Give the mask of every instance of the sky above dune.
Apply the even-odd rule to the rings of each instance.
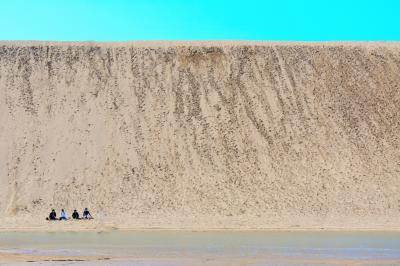
[[[337,0],[333,1],[315,0],[267,0],[261,1],[249,0],[245,1],[191,0],[146,0],[131,1],[117,0],[110,1],[100,0],[37,0],[33,1],[13,0],[0,0],[0,40],[11,40],[106,41],[141,40],[283,40],[294,41],[354,40],[359,41],[400,40],[400,0]]]

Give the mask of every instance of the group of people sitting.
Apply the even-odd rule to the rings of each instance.
[[[62,208],[59,219],[58,217],[57,219],[57,215],[54,209],[53,208],[49,215],[50,216],[45,219],[48,220],[68,220],[69,218],[67,216],[66,212]],[[83,212],[82,219],[76,209],[73,211],[72,215],[72,219],[76,220],[85,219],[93,219],[88,209],[89,208],[85,208]]]

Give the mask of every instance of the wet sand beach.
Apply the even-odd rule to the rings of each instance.
[[[154,231],[111,231],[107,232],[0,232],[0,265],[24,265],[29,262],[29,265],[169,265],[173,266],[182,265],[355,265],[398,265],[400,261],[400,232],[392,232],[267,232],[263,231],[249,232],[216,231],[210,232]]]

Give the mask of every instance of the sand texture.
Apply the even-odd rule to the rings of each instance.
[[[24,228],[170,228],[206,229],[221,228],[249,229],[284,228],[400,228],[400,43],[344,43],[169,42],[81,43],[0,42],[0,229]],[[43,220],[51,208],[81,211],[85,206],[90,208],[97,220],[84,223],[49,224]]]

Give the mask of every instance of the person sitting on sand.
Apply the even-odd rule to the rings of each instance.
[[[72,218],[75,219],[80,219],[79,216],[79,214],[76,209],[75,209],[72,215]]]
[[[83,219],[93,219],[88,209],[89,208],[85,208],[83,212]]]
[[[65,211],[63,210],[65,209],[62,209],[60,215],[60,220],[67,220]]]
[[[56,213],[54,209],[52,209],[52,211],[50,213],[48,218],[46,219],[49,220],[56,220]]]

